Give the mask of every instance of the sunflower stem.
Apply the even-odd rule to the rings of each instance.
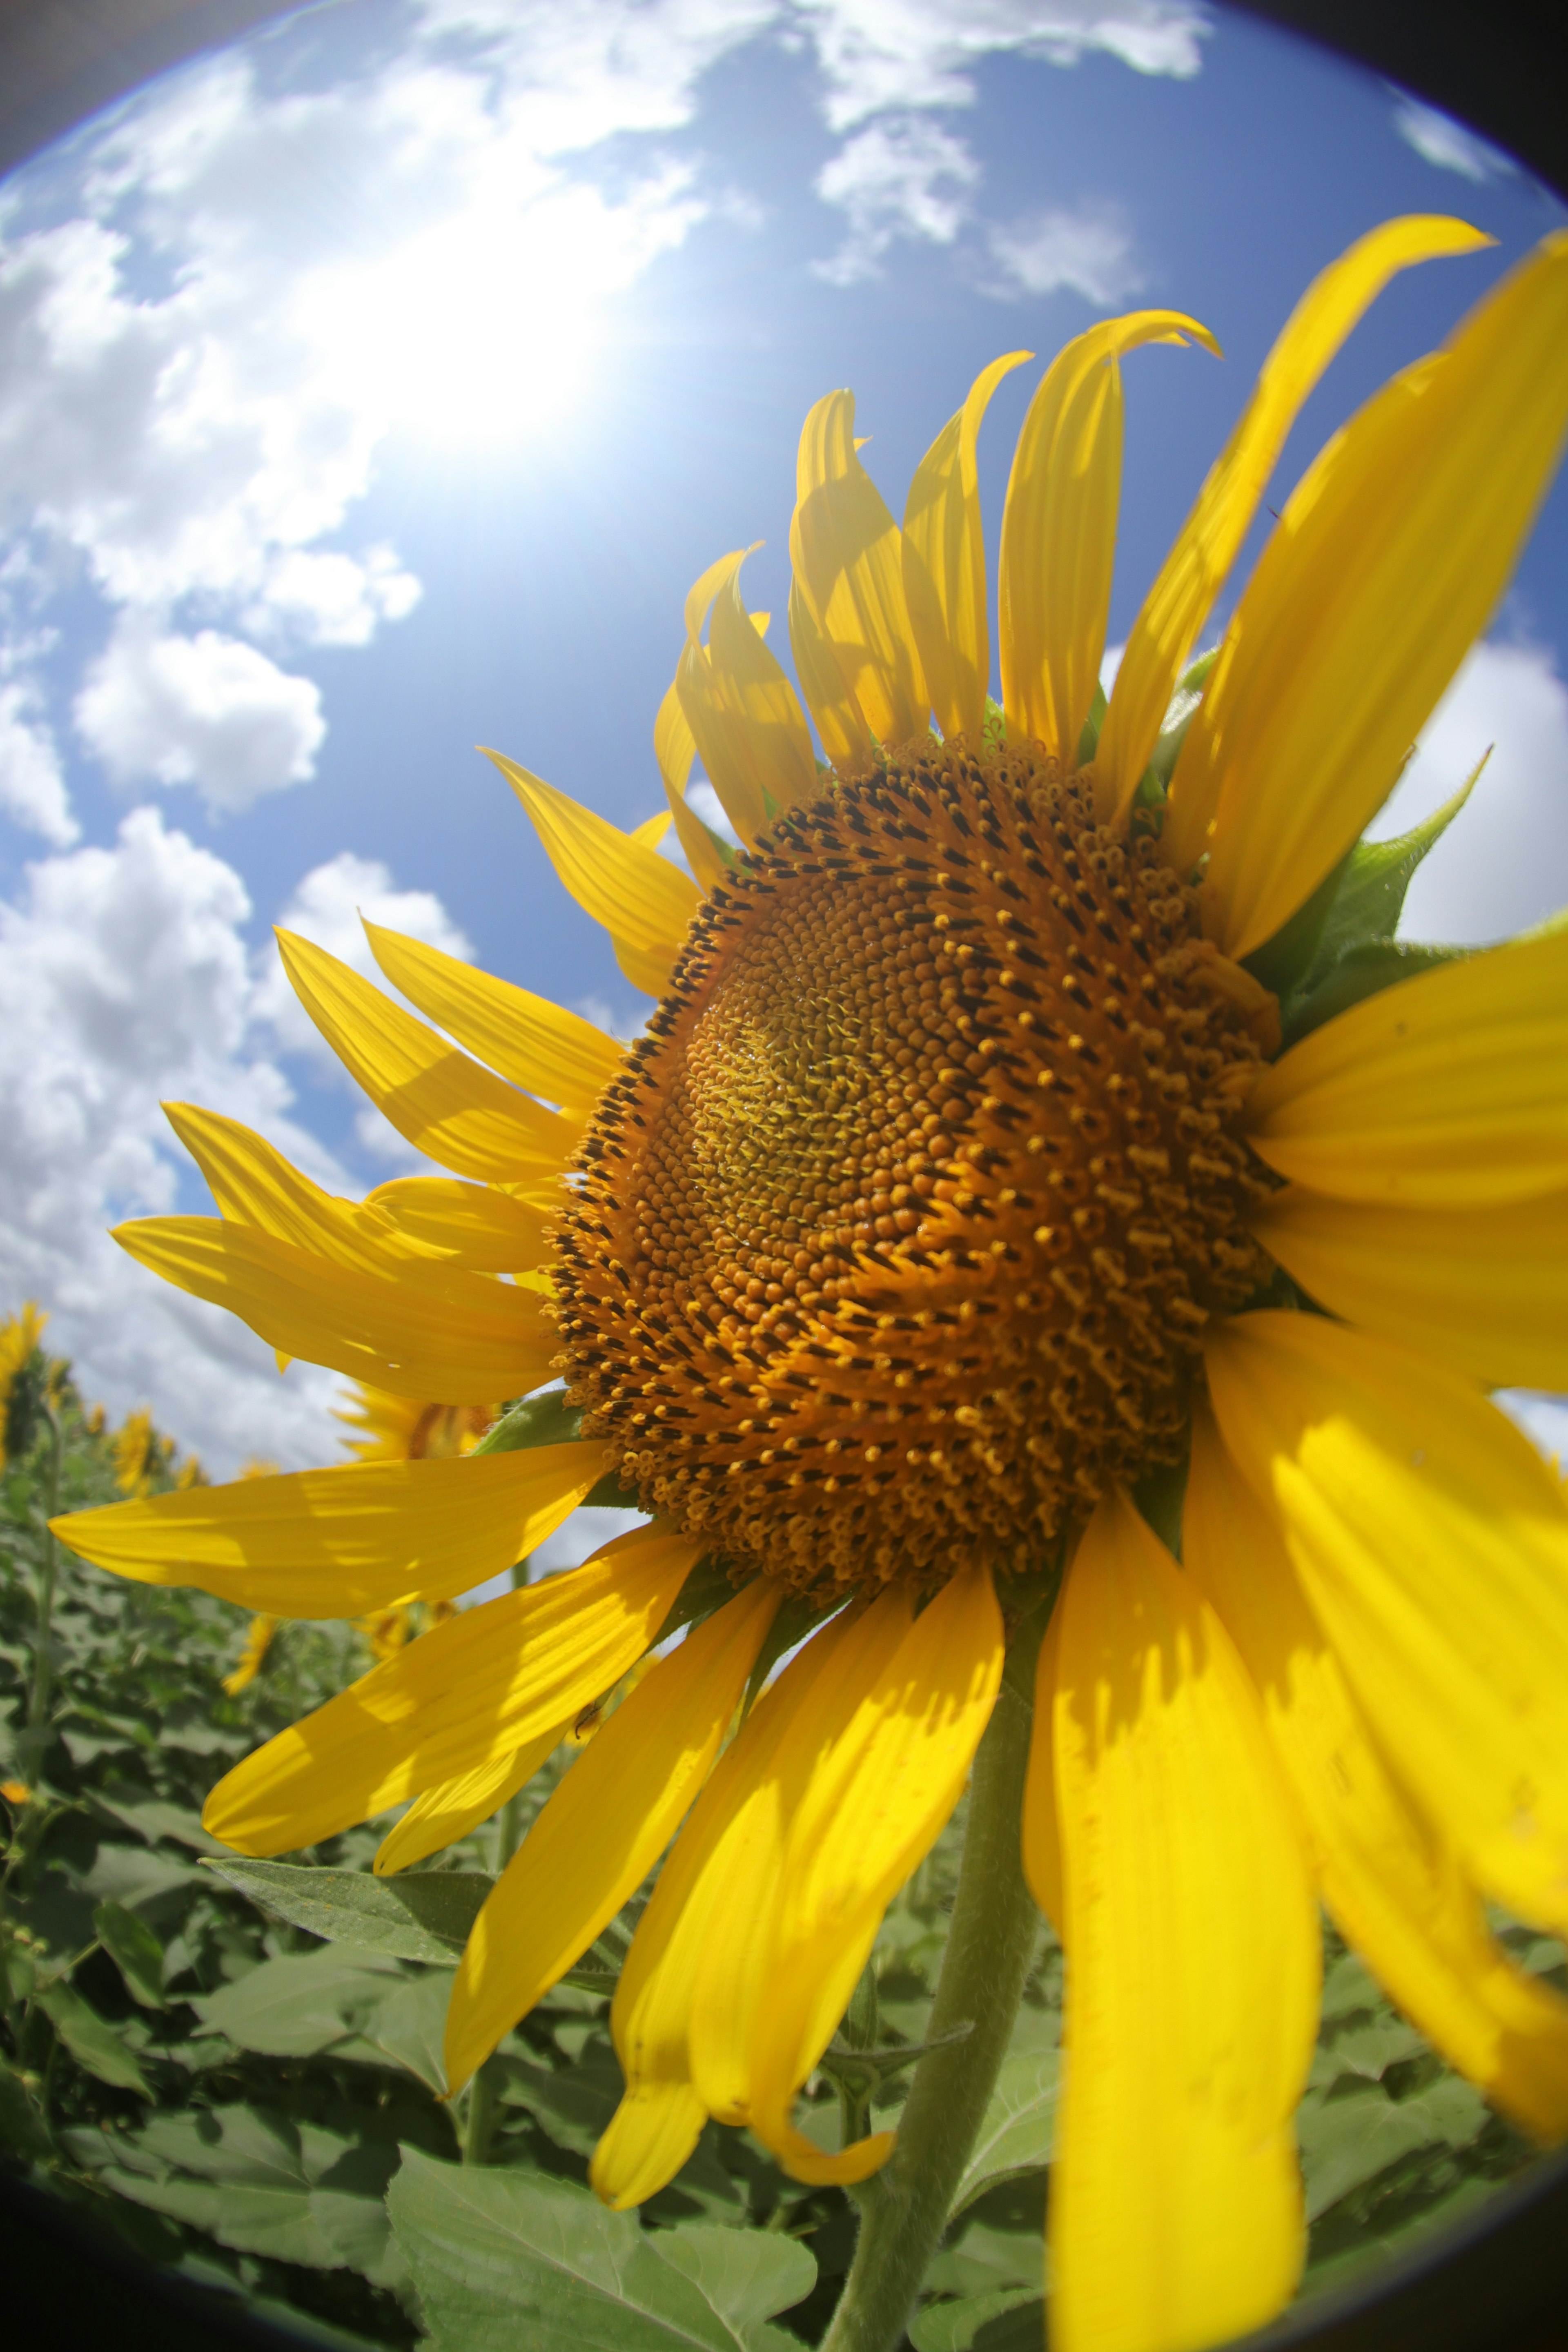
[[[891,2352],[899,2345],[988,2105],[1034,1955],[1040,1919],[1020,1867],[1020,1821],[1032,1724],[1032,1668],[1047,1612],[1042,1609],[1017,1629],[993,1716],[975,1756],[964,1844],[949,1937],[927,2032],[928,2043],[969,2025],[962,2039],[927,2051],[914,2070],[892,2157],[857,2193],[862,2217],[855,2257],[821,2352]]]

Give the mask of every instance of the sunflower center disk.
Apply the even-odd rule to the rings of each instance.
[[[1108,1485],[1179,1456],[1201,1335],[1210,1315],[1237,1307],[1268,1270],[1242,1220],[1268,1181],[1231,1130],[1260,1066],[1259,1050],[1198,931],[1195,898],[1143,844],[1130,846],[1092,824],[1089,776],[1067,778],[1042,754],[928,742],[900,751],[874,780],[843,784],[783,820],[699,914],[668,996],[595,1116],[556,1271],[568,1390],[647,1507],[708,1538],[735,1566],[826,1589],[903,1576],[929,1588],[979,1558],[1027,1573]]]

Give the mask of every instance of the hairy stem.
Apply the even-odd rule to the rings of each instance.
[[[984,2115],[1008,2042],[1036,1944],[1040,1917],[1022,1875],[1020,1819],[1032,1722],[1030,1686],[1044,1612],[1019,1629],[989,1726],[975,1756],[964,1846],[949,1937],[927,2032],[931,2043],[970,2023],[963,2039],[927,2052],[915,2067],[891,2158],[858,2192],[863,2218],[854,2260],[821,2352],[891,2352],[900,2342]]]

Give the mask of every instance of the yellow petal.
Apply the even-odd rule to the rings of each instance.
[[[911,482],[904,516],[901,561],[907,605],[938,726],[945,737],[962,733],[979,739],[984,727],[990,673],[985,555],[975,452],[978,431],[994,389],[1005,375],[1034,356],[1018,351],[993,361],[976,378],[964,402],[929,449]]]
[[[1070,768],[1076,766],[1079,736],[1098,684],[1110,601],[1120,495],[1122,433],[1119,355],[1149,341],[1182,343],[1189,334],[1218,353],[1207,329],[1174,311],[1146,311],[1103,322],[1069,342],[1047,372],[1031,402],[1016,448],[1004,509],[999,554],[998,610],[1001,684],[1010,730],[1038,741]]]
[[[656,759],[672,804],[683,799],[696,754],[695,739],[680,708],[678,686],[673,681],[662,700],[655,720],[654,740]]]
[[[662,998],[668,989],[671,963],[663,950],[647,950],[612,936],[611,944],[617,965],[623,975],[633,986],[656,998]]]
[[[345,1066],[399,1134],[429,1157],[464,1175],[502,1182],[560,1171],[570,1156],[579,1128],[513,1089],[402,1010],[344,963],[305,939],[279,930],[276,935],[288,976],[307,1012]]]
[[[547,1248],[545,1237],[553,1219],[551,1211],[486,1186],[435,1177],[395,1179],[376,1188],[366,1198],[364,1207],[377,1211],[396,1235],[470,1271],[513,1272],[536,1265]]]
[[[1205,481],[1134,623],[1120,666],[1096,755],[1097,779],[1107,816],[1121,823],[1148,764],[1182,671],[1253,518],[1287,435],[1306,399],[1361,316],[1396,273],[1418,261],[1470,251],[1494,242],[1462,222],[1443,216],[1412,215],[1389,221],[1365,235],[1318,276],[1300,299],[1268,356],[1246,408]],[[1184,862],[1190,866],[1201,852],[1201,840]]]
[[[730,1725],[783,1592],[775,1580],[760,1578],[705,1622],[647,1674],[604,1725],[550,1798],[476,1919],[458,1971],[446,2025],[447,2081],[456,2089],[584,1951],[646,1876],[696,1796]]]
[[[266,1855],[311,1844],[503,1754],[512,1755],[602,1696],[647,1648],[693,1564],[700,1546],[655,1525],[616,1539],[581,1568],[458,1612],[245,1759],[212,1791],[203,1816],[209,1832],[244,1853]],[[358,1482],[375,1474],[356,1465],[336,1475]],[[476,1464],[425,1465],[471,1475]]]
[[[168,1103],[163,1106],[171,1126],[198,1164],[223,1217],[360,1271],[395,1278],[403,1268],[430,1255],[422,1244],[403,1235],[377,1207],[330,1195],[309,1180],[269,1143],[240,1122],[193,1105]]]
[[[693,2151],[708,2116],[700,2098],[688,2082],[650,2081],[626,2092],[598,2144],[590,2166],[590,2181],[602,2200],[616,2211],[626,2210],[658,2192],[677,2174]]]
[[[402,1395],[449,1403],[485,1403],[526,1392],[544,1380],[560,1342],[536,1293],[425,1259],[398,1269],[395,1278],[352,1269],[251,1227],[215,1219],[174,1217],[142,1220],[113,1229],[113,1238],[139,1263],[186,1292],[230,1310],[274,1349]]]
[[[840,775],[858,775],[875,762],[876,742],[823,633],[802,594],[797,582],[792,582],[788,609],[788,622],[792,652],[803,695],[817,729],[826,759]]]
[[[814,799],[818,792],[816,761],[806,724],[791,683],[763,641],[756,616],[749,614],[742,601],[737,578],[731,576],[714,599],[710,633],[710,663],[716,691],[736,722],[738,736],[764,803],[779,813]]]
[[[791,526],[791,555],[795,585],[864,727],[885,746],[903,742],[925,731],[930,703],[905,601],[899,529],[856,453],[853,394],[839,390],[818,400],[805,420],[797,457],[797,502]],[[811,682],[802,672],[810,699]]]
[[[1336,1201],[1294,1188],[1265,1203],[1248,1221],[1264,1245],[1315,1300],[1348,1320],[1405,1342],[1489,1385],[1568,1390],[1568,1191],[1508,1205],[1448,1212]]]
[[[584,1120],[624,1062],[624,1048],[614,1039],[575,1013],[413,939],[365,921],[363,928],[382,972],[418,1008],[504,1078],[556,1104],[574,1122]]]
[[[835,1622],[806,1645],[750,1720],[689,1831],[695,1850],[686,1862],[700,1874],[692,1900],[705,1899],[711,1881],[718,1882],[692,2000],[689,2048],[692,2078],[710,2112],[725,2122],[749,2121],[754,2103],[757,2049],[770,2006],[778,1995],[777,1925],[791,1827],[814,1770],[856,1721],[865,1691],[880,1680],[909,1628],[910,1601],[906,1591],[887,1590],[860,1614]],[[671,1862],[682,1862],[683,1837]]]
[[[626,2082],[626,2097],[595,2156],[590,2177],[598,2194],[618,2210],[641,2201],[665,2184],[689,2155],[709,2110],[693,2084],[689,2041],[702,1963],[711,1950],[727,1948],[735,1927],[750,1927],[776,1897],[778,1781],[781,1754],[804,1698],[856,1620],[846,1612],[816,1634],[776,1683],[762,1695],[711,1775],[659,1875],[621,1972],[611,2011],[612,2033]],[[754,1870],[759,1830],[773,1864],[773,1874]]]
[[[1563,1187],[1568,1175],[1568,929],[1519,940],[1460,962],[1437,966],[1371,997],[1313,1032],[1262,1074],[1246,1109],[1248,1139],[1261,1158],[1283,1174],[1340,1199],[1455,1208],[1519,1201]]]
[[[933,1844],[958,1799],[995,1697],[1004,1661],[1005,1632],[988,1569],[973,1569],[954,1577],[922,1611],[881,1673],[869,1677],[855,1712],[837,1737],[815,1747],[815,1763],[790,1820],[766,1997],[758,2019],[751,2126],[795,2177],[813,2182],[857,2180],[885,2160],[892,2136],[881,2133],[829,2157],[805,2140],[790,2121],[795,2094],[815,2066],[845,2009],[889,1899]]]
[[[1309,1315],[1266,1312],[1237,1317],[1213,1330],[1205,1350],[1214,1408],[1227,1453],[1279,1522],[1293,1565],[1376,1738],[1419,1803],[1452,1843],[1475,1883],[1521,1917],[1561,1930],[1568,1920],[1568,1511],[1560,1484],[1521,1433],[1469,1384],[1411,1350]]]
[[[752,761],[748,758],[743,729],[721,699],[708,650],[699,643],[688,642],[678,665],[676,686],[706,774],[732,825],[747,845],[754,845],[768,825],[767,812]]]
[[[1288,2301],[1300,2273],[1306,2233],[1291,2123],[1316,2039],[1320,1937],[1300,1830],[1268,1744],[1256,1696],[1223,1625],[1120,1491],[1098,1507],[1065,1581],[1054,1727],[1069,1982],[1047,2236],[1054,2282],[1050,2326],[1055,2352],[1170,2352],[1224,2341],[1266,2321]]]
[[[1274,934],[1351,846],[1393,788],[1413,740],[1497,604],[1555,468],[1568,419],[1568,231],[1551,236],[1471,313],[1444,350],[1394,380],[1331,441],[1296,489],[1247,587],[1183,749],[1172,794],[1171,856],[1181,861],[1208,845],[1205,926],[1224,951],[1239,960]]]
[[[52,1524],[60,1539],[85,1559],[136,1582],[194,1586],[242,1605],[291,1618],[353,1617],[416,1594],[434,1598],[464,1592],[510,1567],[562,1523],[599,1475],[601,1449],[592,1444],[563,1444],[479,1458],[351,1465],[188,1490],[61,1517]]]
[[[569,1717],[520,1749],[490,1758],[468,1771],[426,1790],[416,1799],[382,1842],[372,1864],[376,1875],[391,1875],[453,1845],[490,1817],[534,1776],[561,1743],[574,1718]]]
[[[1568,2001],[1512,1963],[1487,1928],[1479,1899],[1402,1795],[1381,1759],[1334,1656],[1301,1594],[1277,1523],[1226,1459],[1207,1405],[1201,1400],[1194,1414],[1192,1458],[1183,1516],[1184,1566],[1223,1618],[1259,1694],[1275,1748],[1300,1808],[1320,1875],[1322,1897],[1341,1930],[1403,2011],[1448,2060],[1525,2128],[1548,2138],[1568,2132]]]
[[[700,898],[690,879],[674,865],[499,753],[486,751],[510,784],[530,815],[559,879],[574,900],[616,940],[657,961],[666,976],[682,944]]]

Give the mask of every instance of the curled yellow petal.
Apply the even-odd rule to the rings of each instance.
[[[1205,1350],[1214,1410],[1228,1455],[1279,1523],[1292,1564],[1374,1736],[1428,1817],[1441,1822],[1474,1884],[1521,1916],[1561,1932],[1568,1917],[1568,1511],[1561,1486],[1524,1436],[1469,1383],[1413,1350],[1310,1315],[1266,1312],[1236,1317],[1212,1330]]]
[[[1122,1494],[1099,1505],[1064,1583],[1053,1727],[1069,1978],[1047,2233],[1053,2274],[1052,2343],[1062,2352],[1162,2352],[1222,2342],[1267,2320],[1289,2300],[1300,2271],[1306,2234],[1292,2123],[1316,2039],[1320,1935],[1300,1832],[1268,1741],[1257,1697],[1224,1626]]]
[[[690,879],[668,860],[498,752],[486,752],[505,776],[530,815],[560,880],[574,900],[616,940],[654,963],[668,977],[700,898]]]
[[[1184,667],[1241,544],[1291,425],[1330,362],[1371,303],[1398,271],[1429,258],[1465,253],[1494,242],[1463,222],[1443,216],[1410,215],[1386,222],[1360,238],[1315,278],[1296,306],[1264,362],[1246,408],[1212,468],[1132,626],[1119,669],[1095,757],[1100,803],[1109,820],[1121,823],[1149,761]],[[1191,865],[1201,851],[1201,840],[1184,858],[1173,848],[1173,863]],[[1184,782],[1182,817],[1190,823]]]
[[[511,1084],[559,1104],[565,1117],[583,1121],[624,1062],[624,1049],[616,1041],[575,1013],[416,940],[364,921],[366,938],[382,972],[421,1011]]]
[[[1372,997],[1314,1031],[1263,1073],[1247,1104],[1245,1123],[1253,1150],[1281,1174],[1335,1198],[1439,1208],[1476,1207],[1525,1200],[1568,1185],[1568,929],[1518,940],[1460,962],[1435,967]]]
[[[1221,1615],[1259,1695],[1270,1735],[1311,1844],[1325,1903],[1341,1930],[1399,2006],[1445,2056],[1527,2130],[1551,2139],[1568,2132],[1568,2000],[1515,1965],[1487,1928],[1479,1898],[1390,1776],[1291,1569],[1278,1523],[1226,1458],[1207,1404],[1201,1400],[1194,1415],[1193,1449],[1183,1519],[1184,1566]]]
[[[995,387],[1005,374],[1034,356],[1020,351],[994,360],[976,378],[962,407],[940,434],[917,469],[907,499],[900,555],[907,605],[937,723],[945,737],[962,733],[980,738],[991,672],[985,557],[976,461],[977,433]]]
[[[790,544],[795,587],[812,619],[826,659],[836,665],[861,727],[883,745],[898,744],[925,731],[930,702],[905,600],[899,528],[859,460],[854,433],[854,394],[837,390],[815,404],[803,426],[797,457],[797,502],[792,521]]]
[[[1161,310],[1136,313],[1096,326],[1068,343],[1047,372],[1031,402],[1016,448],[1002,521],[998,585],[999,654],[1003,698],[1010,730],[1037,740],[1070,768],[1076,765],[1079,736],[1098,684],[1110,593],[1121,486],[1123,412],[1118,358],[1149,341],[1183,343],[1189,335],[1218,352],[1209,331],[1181,313]]]
[[[400,1008],[341,961],[302,937],[278,930],[279,948],[291,985],[316,1025],[349,1072],[394,1128],[418,1150],[460,1174],[504,1182],[560,1171],[570,1156],[579,1128],[520,1093]]]
[[[1169,853],[1180,867],[1206,845],[1205,929],[1237,960],[1269,940],[1352,845],[1393,788],[1411,744],[1501,594],[1561,455],[1568,415],[1568,231],[1548,237],[1471,312],[1444,349],[1394,380],[1331,442],[1293,493],[1244,593],[1180,755],[1168,818]]]
[[[208,1798],[203,1819],[210,1833],[247,1854],[273,1854],[312,1843],[502,1755],[510,1757],[603,1695],[647,1649],[695,1560],[699,1545],[655,1526],[618,1538],[581,1568],[458,1612],[247,1758],[222,1780]],[[471,1475],[476,1463],[423,1465]],[[375,1474],[353,1466],[337,1475],[358,1482]]]
[[[647,1875],[697,1794],[731,1722],[782,1594],[777,1582],[760,1577],[650,1670],[608,1719],[555,1790],[482,1908],[468,1940],[447,2019],[447,2078],[456,2089],[502,2038],[582,1954]]]
[[[256,1610],[290,1618],[353,1618],[415,1595],[433,1598],[462,1593],[510,1567],[562,1523],[597,1479],[600,1448],[571,1444],[479,1458],[349,1465],[179,1492],[63,1516],[52,1523],[59,1539],[87,1560],[138,1582],[193,1586]]]
[[[1508,1205],[1447,1211],[1331,1200],[1297,1187],[1267,1201],[1248,1220],[1254,1234],[1311,1297],[1346,1319],[1402,1340],[1491,1386],[1568,1390],[1568,1190]]]
[[[334,1259],[340,1265],[387,1277],[430,1254],[414,1238],[402,1234],[378,1207],[327,1194],[263,1138],[238,1121],[196,1106],[169,1102],[163,1107],[171,1125],[200,1168],[225,1221],[254,1227],[296,1247]]]
[[[216,1219],[171,1217],[142,1220],[113,1229],[113,1238],[137,1261],[176,1286],[230,1310],[279,1353],[325,1366],[396,1394],[450,1403],[483,1403],[528,1391],[544,1380],[559,1343],[535,1293],[425,1259],[397,1269],[395,1276],[351,1268],[251,1227]]]

